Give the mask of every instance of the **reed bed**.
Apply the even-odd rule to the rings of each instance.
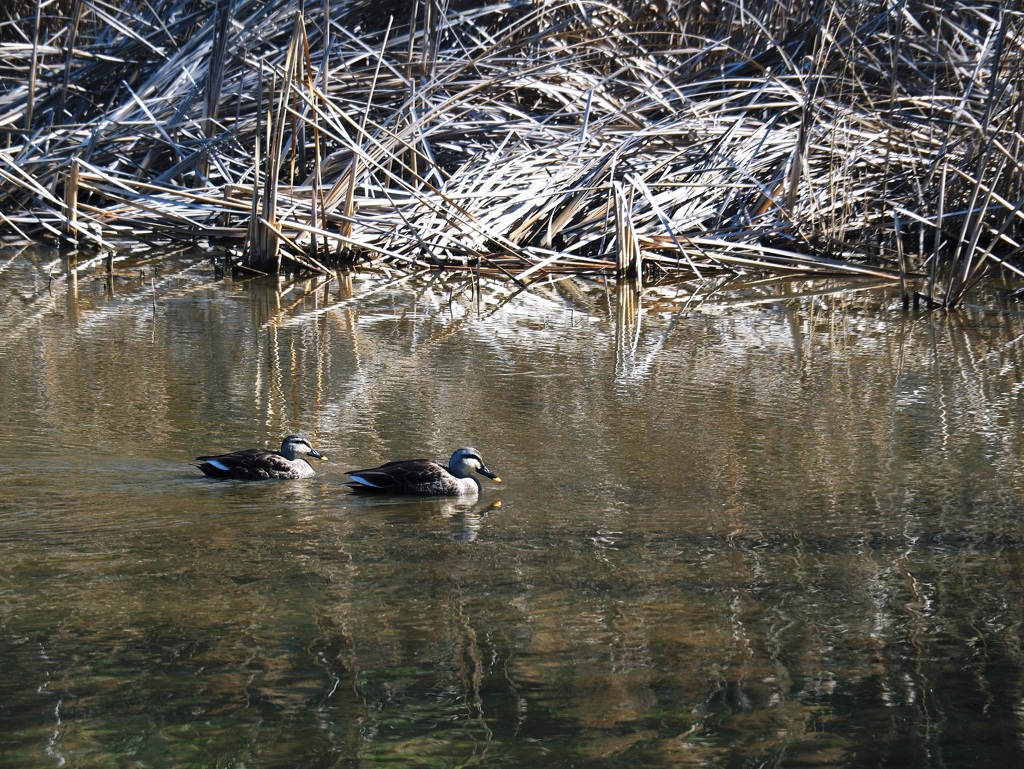
[[[523,285],[557,272],[705,279],[725,274],[854,275],[901,282],[906,299],[953,307],[992,266],[1022,277],[1024,16],[1016,3],[719,1],[715,3],[528,0],[496,3],[224,0],[127,0],[119,5],[90,0],[15,4],[0,21],[0,235],[9,240],[61,239],[72,246],[106,248],[123,243],[205,242],[226,250],[236,268],[257,272],[330,272],[339,265],[385,263],[412,271],[440,268],[480,271]]]

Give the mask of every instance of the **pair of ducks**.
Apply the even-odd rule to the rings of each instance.
[[[423,496],[457,496],[480,493],[482,486],[473,475],[474,471],[500,484],[500,478],[486,467],[479,452],[473,448],[458,448],[452,455],[447,466],[427,459],[417,459],[392,461],[375,468],[347,472],[351,480],[347,485],[355,491]],[[246,480],[296,479],[314,476],[314,470],[305,457],[327,460],[325,456],[314,448],[307,437],[296,435],[284,437],[280,451],[258,448],[242,450],[226,454],[198,457],[200,471],[209,477]]]

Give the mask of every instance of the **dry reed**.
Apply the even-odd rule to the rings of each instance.
[[[48,4],[0,25],[0,233],[8,239],[66,238],[106,246],[120,242],[206,241],[226,247],[250,270],[328,272],[337,264],[388,262],[413,270],[436,267],[482,270],[524,284],[555,272],[665,275],[700,278],[722,273],[859,274],[894,280],[934,305],[955,306],[992,264],[1020,276],[1024,212],[1022,61],[1024,57],[1024,17],[1016,5],[991,2],[909,3],[651,2],[398,3],[165,0],[111,4],[76,0]]]

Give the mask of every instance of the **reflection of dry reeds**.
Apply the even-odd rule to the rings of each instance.
[[[1021,77],[1024,16],[989,2],[873,6],[836,0],[828,4],[718,3],[711,14],[697,4],[566,3],[498,4],[452,3],[443,14],[430,0],[415,0],[411,15],[394,18],[360,3],[270,3],[251,0],[127,2],[122,8],[75,0],[64,17],[51,5],[0,28],[0,232],[25,239],[89,232],[101,242],[209,239],[235,247],[252,270],[323,270],[339,262],[384,260],[408,267],[437,266],[490,270],[524,282],[551,272],[662,272],[701,277],[709,273],[864,274],[899,280],[934,304],[956,305],[991,263],[1021,275],[1019,252],[1024,226]],[[77,178],[77,198],[62,191]]]

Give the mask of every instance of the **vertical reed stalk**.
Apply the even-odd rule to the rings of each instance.
[[[31,58],[26,109],[25,114],[24,129],[27,135],[31,133],[34,115],[36,86],[39,64],[39,45],[41,30],[41,16],[42,4],[41,0],[36,2],[33,32],[32,54]]]
[[[231,9],[230,0],[219,0],[215,11],[213,39],[206,78],[202,118],[203,132],[206,138],[212,138],[218,131],[217,126],[228,50]]]
[[[893,215],[893,223],[898,262],[900,289],[902,302],[904,309],[907,309],[909,305],[909,295],[907,290],[905,257],[902,240],[902,233],[898,214],[894,210]]]
[[[80,22],[83,10],[83,0],[74,0],[72,7],[71,18],[68,33],[67,51],[59,109],[55,121],[61,123],[65,120],[75,53]],[[41,1],[37,6],[41,6]]]
[[[250,263],[263,272],[278,273],[281,265],[280,238],[277,228],[277,204],[284,139],[285,125],[292,119],[288,107],[303,29],[302,16],[297,15],[284,67],[284,76],[278,89],[276,74],[271,87],[268,105],[265,164],[263,171],[263,189],[260,216],[249,225],[254,229],[251,247]]]
[[[984,112],[978,129],[980,138],[984,138],[984,146],[978,153],[978,158],[973,171],[971,193],[954,256],[946,298],[947,306],[954,306],[961,300],[964,289],[969,283],[980,236],[984,230],[988,207],[992,193],[1004,164],[1000,162],[997,169],[992,173],[990,184],[985,184],[986,171],[991,168],[994,145],[991,122],[996,103],[996,97],[1000,90],[1000,72],[1005,39],[1012,14],[1002,8],[999,29],[995,34],[995,49],[993,53]]]
[[[250,205],[250,215],[244,252],[245,256],[245,261],[250,267],[258,269],[257,263],[262,264],[261,257],[263,253],[262,236],[262,228],[259,222],[259,192],[261,184],[262,162],[260,147],[263,140],[263,124],[264,112],[263,108],[264,78],[263,62],[261,60],[258,72],[257,95],[257,101],[255,113],[255,141],[253,147],[253,178]]]
[[[932,251],[927,290],[927,297],[929,306],[934,306],[937,301],[935,294],[940,257],[943,240],[948,169],[948,159],[944,156],[941,161],[941,168],[937,209],[935,221],[933,250]]]
[[[639,242],[631,215],[632,201],[632,187],[628,199],[620,182],[614,181],[613,186],[615,201],[615,209],[617,273],[620,277],[636,278],[637,291],[641,290],[642,266],[642,257]]]
[[[321,91],[317,89],[316,84],[318,77],[315,72],[308,37],[303,33],[300,65],[305,73],[305,83],[310,102],[308,108],[312,113],[309,123],[312,130],[313,142],[312,185],[310,204],[310,222],[316,228],[324,231],[327,227],[322,171],[322,141],[320,123],[321,119],[320,96]],[[316,259],[319,254],[319,234],[311,231],[308,252],[310,259]],[[323,67],[327,67],[329,52],[324,50]],[[326,83],[326,76],[322,79]]]
[[[64,194],[65,214],[64,224],[62,230],[62,236],[69,245],[77,245],[80,241],[78,226],[78,195],[80,180],[80,170],[78,158],[72,158],[65,182]]]

